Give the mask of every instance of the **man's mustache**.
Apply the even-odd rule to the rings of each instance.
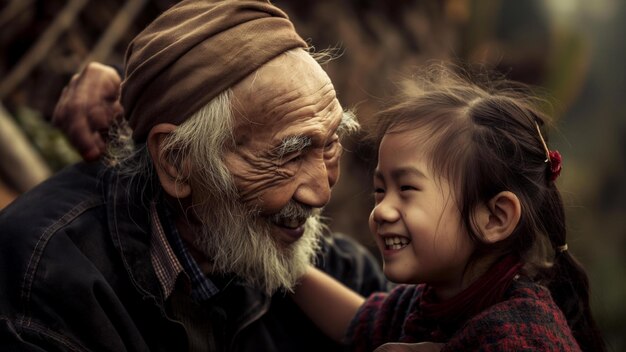
[[[322,210],[319,208],[315,208],[298,203],[292,200],[284,207],[277,213],[273,215],[268,219],[273,222],[278,222],[282,219],[299,219],[301,220],[306,219],[318,213]]]

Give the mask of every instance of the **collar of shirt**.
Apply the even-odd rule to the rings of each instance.
[[[189,252],[182,240],[172,220],[170,212],[166,204],[160,205],[153,201],[150,208],[150,214],[152,231],[150,255],[152,263],[161,286],[163,290],[165,299],[169,297],[174,289],[177,281],[182,276],[190,290],[191,297],[198,302],[204,301],[210,298],[219,292],[218,288],[207,276],[203,274],[198,265]]]

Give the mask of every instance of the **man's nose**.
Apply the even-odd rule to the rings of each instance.
[[[334,184],[336,180],[336,171],[329,170],[323,161],[317,161],[306,166],[302,170],[301,181],[293,197],[300,203],[316,208],[320,208],[324,206],[329,202],[331,194],[331,188]]]

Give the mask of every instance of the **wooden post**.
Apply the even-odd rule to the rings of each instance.
[[[18,126],[10,116],[8,111],[0,103],[0,167],[5,175],[9,178],[9,182],[16,187],[18,192],[25,192],[49,177],[52,173],[47,165]]]
[[[13,0],[5,6],[0,12],[0,28],[4,28],[12,21],[19,16],[34,3],[34,0]]]
[[[46,56],[57,41],[60,35],[68,29],[74,21],[77,15],[84,7],[89,0],[69,0],[65,7],[43,34],[24,56],[20,61],[0,84],[0,101],[4,100],[30,73]]]
[[[125,4],[117,13],[115,17],[99,40],[95,47],[81,65],[81,69],[85,67],[90,61],[105,62],[106,61],[114,47],[122,36],[126,33],[131,23],[136,17],[147,2],[147,0],[128,0]]]

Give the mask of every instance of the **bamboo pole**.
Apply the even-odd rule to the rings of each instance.
[[[19,16],[34,3],[34,0],[13,0],[5,6],[0,13],[0,28],[6,27],[12,21]]]
[[[0,101],[4,100],[30,73],[46,56],[57,42],[60,35],[68,29],[74,21],[77,15],[84,7],[89,0],[69,0],[65,7],[43,34],[24,56],[16,66],[0,84]]]
[[[148,0],[128,0],[125,4],[117,13],[113,20],[99,40],[95,47],[81,65],[81,69],[86,66],[89,62],[95,61],[100,62],[105,62],[108,58],[112,50],[119,40],[128,30],[131,23],[137,16]]]
[[[8,178],[9,183],[15,186],[18,192],[25,192],[49,177],[52,173],[47,165],[18,126],[10,116],[8,111],[0,103],[0,167],[2,171]]]

